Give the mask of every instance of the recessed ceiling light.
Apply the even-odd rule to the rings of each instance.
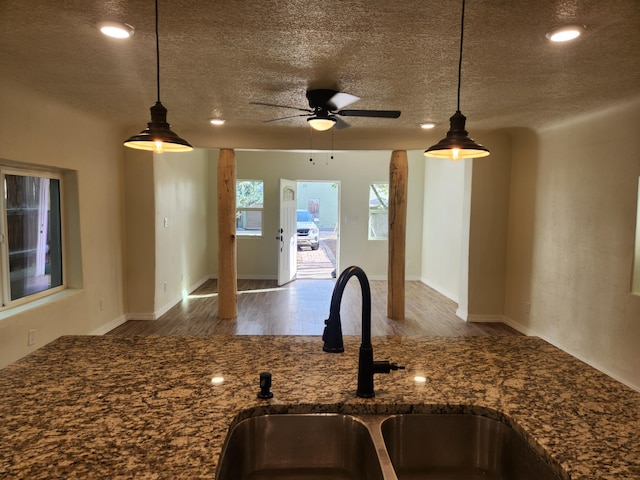
[[[420,127],[425,130],[432,129],[436,126],[436,124],[432,122],[427,122],[420,124]]]
[[[581,35],[584,31],[585,27],[581,25],[566,25],[564,26],[558,27],[552,30],[546,34],[546,37],[553,42],[564,42],[569,41],[575,39]]]
[[[106,21],[98,23],[98,27],[103,34],[110,37],[120,39],[125,39],[131,37],[134,33],[134,27],[128,24],[119,22]]]
[[[212,118],[208,121],[213,125],[217,125],[216,126],[222,125],[226,122],[225,121],[224,119],[216,118]]]

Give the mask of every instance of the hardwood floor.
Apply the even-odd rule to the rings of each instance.
[[[130,320],[111,331],[109,335],[321,335],[324,328],[324,319],[328,318],[330,302],[335,280],[320,280],[300,279],[279,288],[274,280],[238,280],[238,318],[233,320],[217,319],[217,280],[210,280],[156,321]],[[509,326],[499,323],[466,323],[455,315],[457,304],[420,282],[406,282],[406,320],[396,321],[386,318],[387,281],[371,281],[372,301],[372,336],[392,335],[407,336],[515,336],[520,334]],[[344,335],[361,335],[361,295],[358,280],[351,278],[344,293],[341,306],[342,331]]]

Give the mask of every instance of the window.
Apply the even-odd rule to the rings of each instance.
[[[42,296],[63,289],[61,215],[61,184],[60,177],[50,174],[5,169],[1,171],[2,177],[2,221],[0,237],[2,256],[2,298],[4,307],[27,297]]]
[[[368,236],[369,240],[384,239],[388,239],[388,214],[389,192],[389,183],[376,183],[370,185],[369,196],[369,232]]]
[[[262,236],[263,200],[263,182],[255,180],[236,180],[236,234],[240,236]]]

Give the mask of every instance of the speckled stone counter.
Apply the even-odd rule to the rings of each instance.
[[[0,478],[42,479],[167,478],[213,478],[223,442],[230,424],[240,418],[262,413],[309,412],[377,413],[400,412],[472,412],[498,417],[520,431],[572,479],[640,479],[640,394],[535,337],[403,338],[374,338],[374,357],[403,363],[408,369],[375,377],[376,397],[372,399],[355,398],[358,338],[345,336],[345,354],[323,353],[320,337],[120,337],[63,337],[0,371]],[[270,400],[257,399],[259,372],[272,371],[274,397]],[[424,375],[428,381],[420,385],[413,380],[416,374]],[[215,385],[210,379],[220,374],[225,382]]]

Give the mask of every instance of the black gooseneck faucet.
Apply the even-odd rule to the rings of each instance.
[[[340,306],[345,287],[352,276],[356,276],[360,284],[362,295],[362,338],[359,352],[358,381],[356,395],[363,398],[370,398],[375,397],[373,377],[375,373],[388,373],[392,370],[404,369],[404,366],[399,366],[386,360],[378,361],[373,361],[373,349],[371,341],[371,293],[368,279],[364,271],[360,267],[352,266],[343,271],[337,281],[332,294],[329,317],[325,322],[325,328],[322,338],[324,342],[323,351],[333,353],[339,353],[344,352],[340,314]]]

